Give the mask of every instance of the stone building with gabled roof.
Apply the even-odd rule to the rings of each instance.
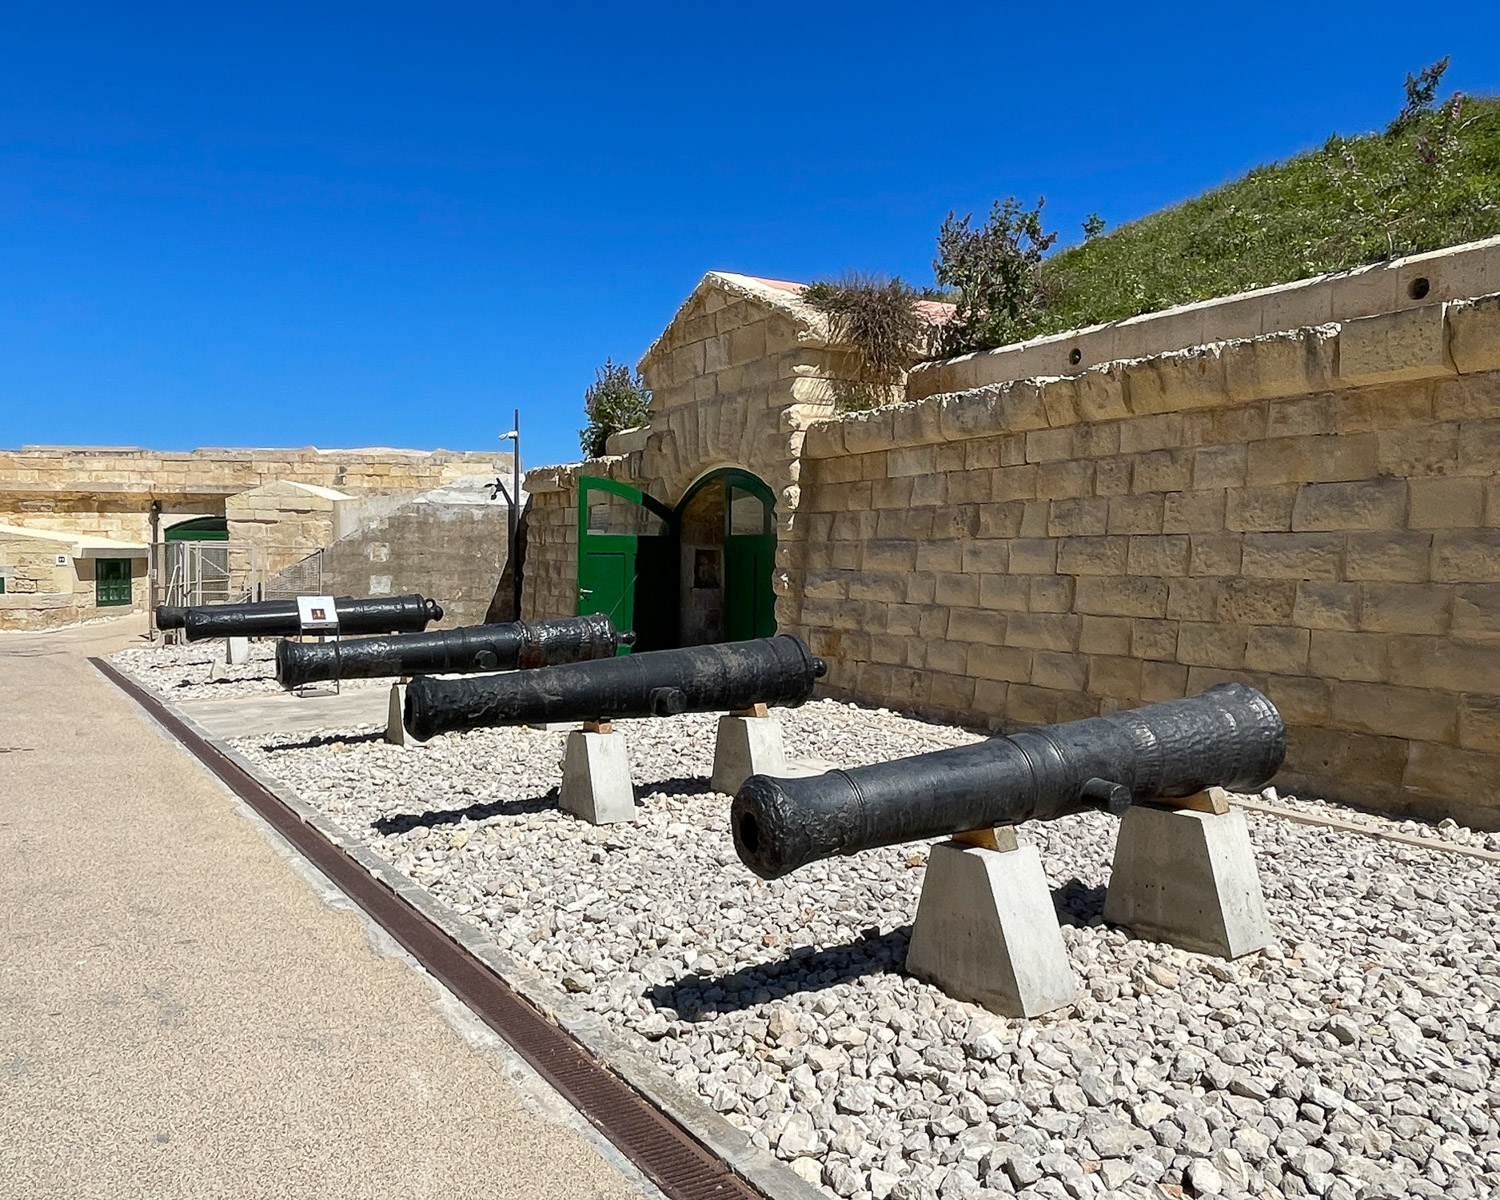
[[[757,636],[796,619],[778,608],[786,576],[776,546],[787,542],[798,510],[801,443],[809,423],[834,415],[835,384],[859,379],[851,348],[832,339],[825,317],[801,298],[805,285],[713,270],[705,275],[638,363],[653,396],[649,425],[612,438],[606,458],[528,473],[528,489],[537,508],[530,523],[528,554],[535,564],[530,613],[574,612],[580,599],[591,600],[624,624],[634,624],[646,647],[717,641],[731,635]],[[632,595],[636,590],[675,595],[677,604],[638,610]],[[919,311],[933,324],[948,319],[952,306],[923,301]],[[572,523],[574,510],[589,514]]]

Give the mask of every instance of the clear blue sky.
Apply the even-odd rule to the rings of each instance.
[[[655,5],[7,4],[0,32],[0,447],[39,442],[152,445],[379,445],[490,449],[521,407],[528,464],[576,458],[581,394],[605,356],[635,361],[706,269],[810,281],[860,267],[928,283],[935,231],[948,210],[984,210],[995,196],[1046,194],[1048,217],[1072,241],[1091,210],[1118,224],[1327,138],[1381,127],[1399,109],[1404,74],[1451,52],[1446,88],[1500,92],[1500,4],[1180,5],[732,4]]]

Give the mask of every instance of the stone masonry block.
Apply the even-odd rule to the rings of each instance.
[[[1131,653],[1135,622],[1129,618],[1085,616],[1081,624],[1078,649],[1082,652],[1091,655],[1127,656]]]
[[[1163,498],[1162,533],[1194,533],[1217,532],[1225,530],[1226,492],[1223,488],[1206,491],[1189,491],[1168,493]]]
[[[1131,657],[1118,657],[1096,656],[1089,659],[1089,674],[1087,690],[1091,695],[1104,697],[1130,704],[1138,702],[1141,692],[1144,661]]]
[[[1013,613],[1008,616],[1006,641],[1012,646],[1026,649],[1068,651],[1077,649],[1081,618],[1072,614],[1032,613]]]
[[[1386,635],[1318,629],[1312,629],[1310,639],[1308,667],[1313,675],[1328,678],[1381,683],[1392,675],[1389,663],[1390,643]]]
[[[1236,669],[1243,666],[1249,630],[1243,626],[1183,621],[1179,626],[1176,658],[1181,664],[1216,667],[1223,669]]]
[[[1500,583],[1500,529],[1481,530],[1443,531],[1433,534],[1432,577],[1434,581],[1457,583]]]
[[[1459,718],[1458,741],[1460,746],[1466,749],[1500,754],[1500,696],[1490,696],[1475,694],[1467,694],[1459,697]]]
[[[1227,403],[1227,390],[1221,344],[1210,344],[1124,364],[1127,404],[1132,412],[1138,414],[1155,414],[1216,407]]]
[[[1247,470],[1249,479],[1260,485],[1275,483],[1294,483],[1369,479],[1377,474],[1378,440],[1373,433],[1353,435],[1314,435],[1268,439],[1250,444]]]
[[[1484,503],[1484,481],[1476,477],[1417,478],[1409,481],[1410,497],[1409,527],[1413,529],[1453,529],[1477,527],[1481,525]]]
[[[1450,803],[1454,801],[1467,802],[1476,811],[1493,811],[1485,801],[1492,794],[1497,767],[1500,763],[1496,755],[1432,743],[1412,741],[1402,781],[1403,789],[1410,794],[1433,796]]]
[[[1457,739],[1457,696],[1452,693],[1420,688],[1392,686],[1371,683],[1338,681],[1332,687],[1332,718],[1335,725],[1361,733],[1451,743]]]
[[[1310,631],[1302,628],[1270,626],[1251,626],[1247,633],[1244,661],[1246,669],[1289,675],[1300,675],[1306,671],[1310,641]]]
[[[1066,575],[1118,575],[1126,573],[1132,539],[1122,536],[1088,536],[1084,537],[1070,537],[1051,543],[1056,549],[1056,570]]]
[[[1462,586],[1455,588],[1452,615],[1452,628],[1454,633],[1468,640],[1483,640],[1500,639],[1500,584]]]
[[[1413,583],[1367,583],[1362,585],[1363,595],[1358,611],[1360,629],[1378,632],[1425,634],[1444,633],[1450,628],[1454,588],[1441,585]]]
[[[1339,376],[1346,387],[1408,379],[1421,379],[1456,373],[1448,352],[1446,323],[1442,303],[1343,321],[1339,341]]]
[[[1080,577],[1078,581],[1075,607],[1078,613],[1109,616],[1158,617],[1167,615],[1168,584],[1162,580],[1143,577]]]
[[[1408,500],[1407,482],[1403,479],[1377,479],[1368,481],[1306,484],[1298,490],[1292,514],[1292,530],[1300,532],[1350,530],[1371,531],[1401,529],[1406,523]]]
[[[1154,494],[1141,495],[1116,495],[1109,498],[1107,533],[1120,534],[1154,535],[1163,532],[1164,501],[1162,496]]]
[[[1334,580],[1339,579],[1345,541],[1340,535],[1324,533],[1246,533],[1243,545],[1243,570],[1246,576],[1298,580]]]
[[[1355,580],[1426,582],[1431,576],[1433,534],[1420,532],[1397,532],[1393,533],[1356,533],[1348,535],[1345,556],[1345,579]]]
[[[1241,572],[1242,552],[1242,538],[1236,534],[1199,534],[1190,536],[1189,574],[1196,576],[1236,576]]]
[[[1302,329],[1228,344],[1223,347],[1226,393],[1231,403],[1244,403],[1284,396],[1304,395],[1325,390],[1335,385],[1335,370],[1339,341],[1338,331],[1329,325],[1320,328]]]
[[[1187,535],[1143,535],[1131,537],[1129,541],[1128,572],[1132,574],[1172,577],[1188,574],[1189,550],[1189,539]]]
[[[1449,333],[1449,348],[1454,365],[1459,372],[1466,374],[1500,370],[1500,295],[1490,295],[1476,299],[1447,304],[1447,317]]]
[[[1273,402],[1267,405],[1267,437],[1279,437],[1328,434],[1336,432],[1335,408],[1336,398],[1330,395],[1315,395],[1290,398]]]

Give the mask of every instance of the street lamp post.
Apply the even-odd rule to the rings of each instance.
[[[513,580],[513,619],[521,620],[522,583],[518,541],[520,513],[520,493],[521,463],[519,409],[513,411],[513,423],[512,430],[500,436],[501,441],[511,440],[513,444],[512,483],[509,497],[508,528],[508,558]]]

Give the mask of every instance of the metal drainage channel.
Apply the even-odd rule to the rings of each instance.
[[[583,1048],[441,930],[300,819],[260,783],[192,730],[159,700],[97,656],[88,661],[129,696],[357,904],[516,1051],[671,1200],[760,1200],[761,1195],[686,1131],[593,1059]]]

